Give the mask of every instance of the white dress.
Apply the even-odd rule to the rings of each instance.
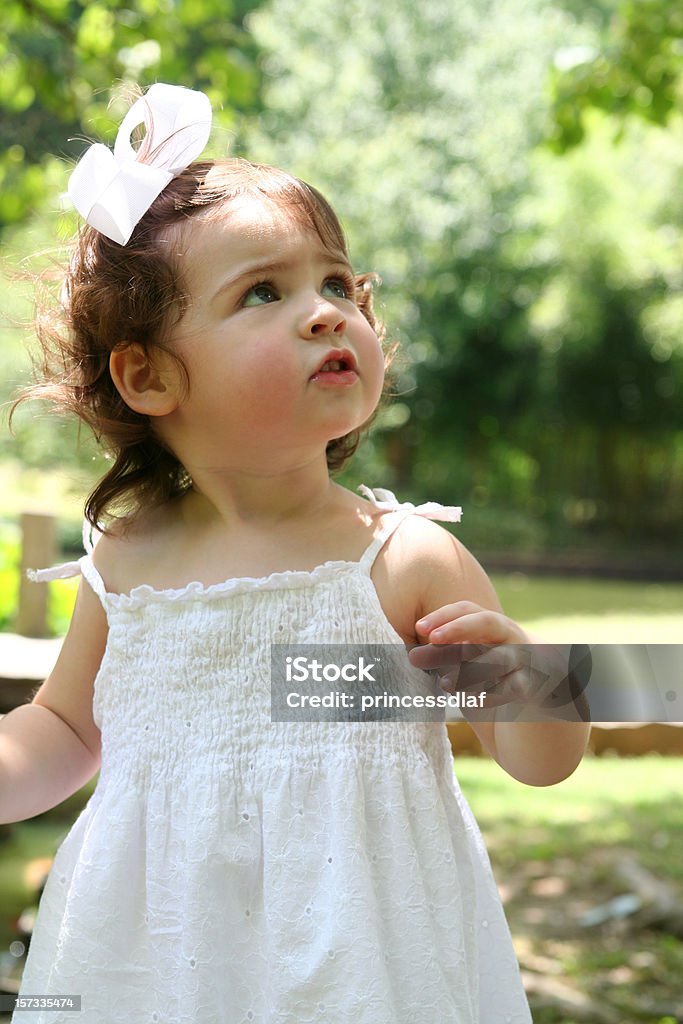
[[[81,572],[104,605],[109,625],[107,648],[95,684],[93,713],[102,735],[102,765],[97,787],[57,853],[43,894],[20,994],[82,995],[81,1013],[16,1011],[12,1024],[393,1024],[528,1024],[531,1020],[506,920],[479,830],[455,780],[446,729],[442,722],[272,722],[270,711],[270,643],[400,643],[400,639],[385,617],[369,574],[374,560],[391,533],[410,514],[455,520],[460,510],[397,503],[391,492],[363,490],[385,514],[374,539],[359,562],[331,561],[314,569],[159,591],[143,584],[125,595],[107,593],[89,555],[52,575]]]

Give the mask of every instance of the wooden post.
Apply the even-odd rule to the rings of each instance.
[[[21,517],[22,551],[19,609],[15,624],[16,633],[30,637],[44,637],[48,635],[47,623],[48,585],[30,582],[26,576],[26,570],[48,567],[56,562],[56,520],[54,516],[34,513],[24,513]]]

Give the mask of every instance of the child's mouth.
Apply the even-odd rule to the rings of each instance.
[[[348,386],[354,383],[359,378],[356,370],[356,361],[351,353],[344,351],[330,352],[325,360],[309,379],[313,382],[330,386]]]

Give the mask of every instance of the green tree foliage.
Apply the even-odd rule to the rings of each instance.
[[[552,144],[559,152],[581,142],[585,135],[587,110],[599,109],[615,117],[620,125],[628,115],[636,115],[656,125],[664,125],[673,112],[683,110],[683,7],[668,0],[622,0],[597,45],[567,47],[558,53],[552,86],[554,123],[550,135]]]
[[[542,3],[478,2],[456,7],[447,0],[437,0],[422,9],[406,0],[388,6],[380,0],[365,0],[340,6],[328,0],[317,3],[314,29],[307,5],[293,0],[275,0],[251,20],[254,34],[265,55],[265,109],[258,131],[250,133],[249,148],[258,156],[288,165],[329,194],[344,217],[357,264],[381,271],[390,319],[401,331],[411,364],[457,362],[468,348],[469,331],[498,324],[508,303],[511,281],[505,272],[503,252],[516,201],[530,188],[529,154],[544,129],[543,93],[546,68],[567,26],[563,16]],[[412,387],[416,370],[406,370],[404,386]],[[457,423],[469,398],[458,396]],[[488,367],[484,376],[490,389],[498,386]],[[429,398],[441,405],[441,394]],[[406,444],[412,432],[402,431]]]
[[[681,408],[674,398],[681,379],[680,347],[672,334],[678,299],[681,212],[670,199],[681,158],[675,147],[663,151],[647,133],[627,138],[620,155],[612,147],[610,133],[573,163],[540,150],[550,110],[549,75],[569,44],[596,47],[610,12],[606,4],[596,23],[580,21],[580,2],[570,16],[543,3],[474,3],[457,7],[444,0],[419,9],[406,0],[387,6],[377,0],[340,6],[320,0],[313,29],[308,5],[289,0],[274,0],[251,21],[264,55],[266,110],[249,143],[257,155],[291,167],[327,192],[344,215],[357,262],[382,273],[388,320],[400,335],[408,362],[400,380],[405,393],[389,412],[382,446],[391,484],[404,491],[462,501],[485,527],[482,543],[539,543],[548,528],[556,540],[565,529],[610,530],[620,538],[680,532],[675,501],[683,482]],[[645,151],[662,164],[658,175],[642,157]],[[647,188],[653,189],[648,204],[638,203]]]
[[[606,520],[624,536],[680,537],[679,497],[683,483],[683,407],[679,399],[683,382],[682,205],[675,185],[683,170],[683,145],[676,133],[664,134],[637,120],[625,128],[621,145],[614,147],[612,120],[596,116],[585,144],[559,158],[540,152],[536,154],[537,186],[524,206],[536,239],[524,245],[527,260],[540,250],[544,255],[544,279],[529,312],[529,329],[541,351],[541,399],[535,407],[542,428],[536,445],[550,493],[563,493],[562,477],[571,482],[573,497],[572,519],[588,521]],[[564,459],[557,461],[557,450],[564,450]]]
[[[244,25],[245,14],[256,4],[243,0],[4,0],[0,25],[0,227],[23,220],[39,206],[46,192],[54,193],[64,177],[56,158],[71,160],[81,155],[84,137],[110,141],[116,118],[108,108],[113,82],[145,85],[160,80],[204,89],[218,108],[228,95],[231,107],[223,116],[223,124],[231,126],[231,111],[253,110],[259,97],[255,47]]]
[[[0,399],[5,411],[28,373],[27,349],[31,334],[19,326],[30,319],[32,287],[17,267],[21,255],[48,252],[47,265],[59,260],[58,246],[73,219],[63,222],[57,211],[59,194],[65,190],[68,170],[85,149],[88,138],[111,143],[128,103],[126,93],[132,84],[144,87],[158,80],[204,89],[209,95],[216,112],[215,144],[222,153],[239,128],[240,118],[259,107],[258,53],[245,21],[256,0],[4,0],[0,22],[0,227],[6,264],[0,283],[3,297],[0,327]],[[56,466],[66,466],[75,488],[84,493],[93,474],[104,470],[85,436],[78,438],[76,426],[51,417],[46,407],[36,404],[19,410],[11,436],[5,426],[0,435],[0,460],[20,459],[23,465],[45,473]],[[31,268],[38,271],[47,261],[32,256]]]

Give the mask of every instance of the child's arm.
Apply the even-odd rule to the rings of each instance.
[[[100,763],[100,733],[92,718],[93,683],[105,648],[107,625],[103,609],[88,585],[81,581],[71,624],[55,667],[30,704],[19,706],[0,720],[0,823],[23,821],[57,805],[84,785],[98,770]]]
[[[470,553],[446,530],[424,522],[415,530],[417,545],[422,551],[416,636],[422,644],[530,645],[530,639],[514,621],[505,616],[488,577]],[[508,694],[498,699],[496,691],[503,691],[504,684],[490,692],[491,700],[488,710],[463,712],[485,748],[510,775],[530,785],[545,786],[561,781],[575,770],[585,751],[590,729],[585,701],[580,697],[569,720],[560,720],[546,711],[541,701],[534,701],[532,679],[525,698],[516,701]],[[427,652],[418,648],[410,660],[424,668]],[[516,682],[526,684],[517,673]]]

